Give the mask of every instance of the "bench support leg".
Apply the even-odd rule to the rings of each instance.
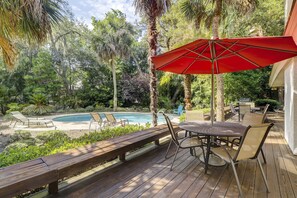
[[[56,194],[58,191],[58,181],[56,181],[54,182],[49,184],[48,190],[49,194]]]
[[[155,145],[160,146],[160,144],[159,140],[156,140],[154,141]]]
[[[127,161],[126,160],[125,157],[125,153],[124,153],[120,155],[119,156],[119,160],[123,162]]]

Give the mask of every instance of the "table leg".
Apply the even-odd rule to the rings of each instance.
[[[207,172],[208,168],[208,164],[210,152],[211,143],[210,138],[210,136],[207,136],[207,148],[206,152],[205,167],[205,175]]]

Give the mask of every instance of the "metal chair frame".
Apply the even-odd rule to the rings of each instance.
[[[205,160],[205,153],[203,148],[204,144],[200,141],[200,144],[198,144],[199,140],[198,137],[185,137],[181,139],[179,139],[176,132],[175,133],[171,122],[169,118],[166,114],[163,113],[164,116],[169,130],[170,134],[172,138],[172,140],[170,143],[170,144],[175,143],[173,144],[177,147],[176,149],[172,163],[170,169],[171,171],[173,168],[174,162],[176,159],[177,154],[180,148],[181,149],[190,149],[190,152],[195,154],[194,155],[196,156],[196,152],[195,149],[196,147],[200,147],[202,150],[203,156]],[[196,145],[192,145],[184,146],[183,143],[187,141],[189,141],[193,138],[197,138],[197,143]],[[166,157],[168,152],[170,147],[169,146],[166,153]]]
[[[243,194],[241,186],[235,166],[240,160],[252,159],[256,159],[258,164],[260,168],[260,171],[266,186],[267,192],[269,192],[269,189],[267,179],[263,170],[263,168],[258,156],[261,151],[263,145],[268,134],[270,130],[273,125],[273,123],[269,124],[265,124],[253,126],[248,126],[248,127],[237,150],[229,150],[233,148],[227,147],[221,147],[215,148],[211,151],[220,157],[222,157],[226,162],[231,164],[232,168],[236,181],[240,196],[243,197]],[[256,151],[254,155],[252,155],[253,152],[251,151],[253,148],[248,145],[249,141],[249,138],[246,138],[248,133],[253,129],[262,128],[260,127],[265,127],[266,129],[261,140],[255,149],[253,150]],[[250,158],[248,155],[245,159],[244,153],[242,156],[241,153],[243,148],[243,150],[247,147],[251,149],[249,151],[251,154]],[[225,151],[225,154],[221,152],[222,150]],[[233,155],[231,154],[232,152],[233,151]]]

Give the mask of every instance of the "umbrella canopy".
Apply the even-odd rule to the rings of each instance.
[[[216,39],[200,39],[173,50],[151,58],[157,70],[167,71],[179,74],[212,74],[212,87],[211,110],[211,122],[213,123],[214,112],[213,108],[214,104],[214,80],[213,75],[221,73],[236,72],[244,70],[249,70],[261,68],[280,61],[293,57],[297,55],[297,47],[292,37],[255,37],[253,38],[250,37],[246,38]]]
[[[297,54],[297,47],[292,37],[256,37],[252,38],[243,38],[221,39],[209,40],[211,39],[200,39],[176,49],[154,57],[152,59],[156,69],[181,74],[213,74],[233,72],[255,69],[268,66],[279,61],[296,56]]]

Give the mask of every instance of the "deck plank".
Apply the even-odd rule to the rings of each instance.
[[[158,198],[167,197],[182,197],[186,198],[199,197],[238,197],[239,194],[231,166],[225,167],[209,167],[208,175],[204,173],[204,164],[192,156],[185,150],[180,151],[172,171],[169,170],[173,156],[167,159],[164,158],[167,146],[166,144],[157,149],[134,159],[118,165],[103,173],[99,173],[92,177],[76,183],[60,191],[57,197],[81,197],[85,198],[96,197],[154,197]],[[271,198],[284,197],[296,197],[297,193],[297,156],[294,156],[283,138],[282,131],[271,131],[263,147],[268,164],[264,164],[261,155],[260,157],[264,170],[267,176],[270,193],[266,193],[266,188],[259,169],[258,165],[255,160],[251,160],[240,162],[236,167],[245,197],[267,197]],[[175,148],[172,146],[170,154],[174,153]]]
[[[279,134],[273,136],[276,138],[276,144],[273,144],[273,148],[274,152],[276,169],[275,170],[275,174],[277,174],[278,179],[279,183],[278,183],[280,190],[280,194],[284,197],[292,197],[293,193],[293,191],[288,174],[286,169],[285,164],[282,153],[281,152],[278,140],[278,138],[281,138],[281,135]]]
[[[277,175],[276,173],[275,175],[276,166],[274,162],[275,162],[275,158],[274,154],[273,145],[275,142],[275,135],[274,137],[273,133],[270,133],[266,141],[265,150],[265,154],[267,162],[267,163],[265,166],[266,171],[266,175],[270,192],[268,195],[269,198],[277,198],[281,197],[279,186],[278,184],[279,182]]]
[[[138,175],[134,178],[133,178],[123,186],[122,187],[119,191],[111,196],[112,197],[120,197],[129,196],[127,195],[131,193],[134,194],[136,193],[131,191],[136,190],[142,190],[142,187],[146,187],[142,185],[143,183],[147,184],[151,181],[150,179],[164,171],[163,169],[169,169],[170,164],[169,160],[168,160],[161,164],[158,164],[155,166],[146,170],[145,172]],[[191,159],[188,158],[192,158],[187,155],[180,155],[180,157],[176,159],[176,167],[179,168],[180,166],[184,166],[184,164],[193,161],[193,158]]]

